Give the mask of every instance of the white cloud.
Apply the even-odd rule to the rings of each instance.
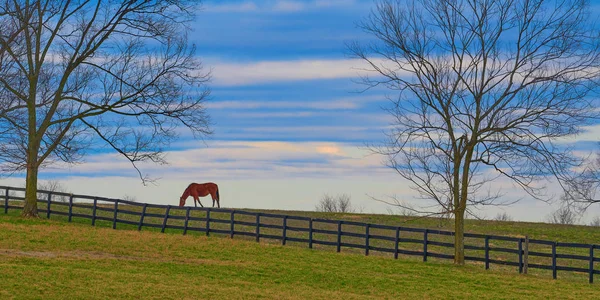
[[[166,152],[169,165],[163,166],[152,164],[142,164],[140,168],[152,176],[166,178],[186,178],[191,175],[200,176],[204,174],[210,174],[215,178],[235,178],[239,179],[250,178],[284,178],[325,176],[332,177],[347,176],[354,173],[367,173],[376,174],[384,170],[380,163],[380,159],[372,156],[366,156],[365,150],[359,150],[356,146],[342,143],[312,142],[225,142],[221,141],[212,143],[207,147],[198,143],[192,149]],[[135,177],[135,172],[127,161],[112,153],[89,156],[87,161],[72,168],[60,168],[52,169],[52,173],[65,174],[95,174],[99,176],[117,174],[127,174]]]
[[[565,143],[565,144],[578,142],[585,141],[600,142],[600,124],[598,125],[586,126],[582,128],[582,133],[577,135],[573,135],[555,140],[559,143]]]
[[[284,61],[267,61],[243,63],[233,63],[219,62],[211,64],[213,67],[213,84],[218,85],[234,86],[237,85],[247,85],[260,83],[323,79],[353,78],[358,77],[359,71],[357,68],[364,66],[364,61],[357,59],[339,59],[337,60],[306,60]]]
[[[208,102],[205,106],[210,109],[260,109],[264,108],[277,109],[311,109],[322,110],[357,109],[361,107],[366,103],[385,100],[385,96],[381,95],[368,95],[370,96],[347,97],[316,101],[312,99],[292,101],[265,101],[243,100],[231,100]]]

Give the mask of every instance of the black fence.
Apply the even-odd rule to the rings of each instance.
[[[70,222],[75,218],[79,220],[88,219],[93,227],[98,221],[111,224],[114,230],[118,224],[128,224],[132,229],[153,228],[162,232],[166,230],[182,231],[184,235],[190,232],[225,235],[232,238],[236,236],[254,239],[258,242],[262,239],[275,240],[283,244],[294,243],[312,248],[318,245],[333,248],[338,252],[344,249],[357,249],[367,255],[372,251],[391,254],[396,260],[399,255],[420,256],[424,262],[430,258],[453,259],[453,240],[454,232],[439,230],[373,224],[343,220],[323,219],[221,208],[208,208],[184,207],[139,203],[131,201],[91,196],[38,191],[39,214],[47,216],[61,216]],[[594,253],[595,249],[600,249],[600,245],[573,243],[566,243],[517,237],[465,233],[465,251],[471,254],[465,256],[465,260],[481,263],[488,270],[492,264],[518,267],[519,273],[527,273],[529,269],[550,270],[555,280],[559,271],[586,273],[589,277],[589,282],[593,284],[594,274],[600,274],[600,268],[595,268],[595,263],[600,262],[600,257],[596,257]],[[3,212],[8,213],[9,209],[22,209],[20,205],[24,199],[24,188],[0,186],[4,193]],[[568,262],[560,266],[556,260]],[[39,199],[44,194],[47,199]]]

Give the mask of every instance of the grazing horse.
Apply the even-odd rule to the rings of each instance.
[[[216,202],[220,209],[220,205],[219,200],[220,200],[218,187],[217,184],[210,182],[206,183],[191,183],[185,190],[180,198],[180,202],[179,205],[180,207],[184,206],[188,197],[191,196],[194,198],[194,203],[197,208],[196,202],[203,206],[200,201],[199,197],[204,197],[210,194],[212,198],[213,202],[213,208]]]

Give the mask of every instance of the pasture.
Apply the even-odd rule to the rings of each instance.
[[[197,235],[213,235],[222,236],[324,250],[416,260],[446,262],[453,258],[452,221],[429,218],[414,218],[389,215],[346,214],[288,211],[209,209],[148,204],[91,196],[41,192],[38,204],[42,216],[58,220],[87,224],[99,227]],[[466,221],[465,252],[468,264],[473,264],[486,269],[505,270],[563,279],[579,279],[593,282],[593,274],[600,275],[600,244],[600,234],[597,228],[582,226],[566,226],[535,223],[480,221]],[[15,216],[22,207],[22,189],[5,187],[4,212]]]
[[[428,299],[445,298],[536,298],[591,299],[600,297],[600,286],[583,281],[566,279],[559,280],[533,275],[521,275],[501,269],[487,271],[475,265],[460,267],[446,263],[413,261],[401,259],[395,260],[379,256],[364,256],[351,253],[337,253],[212,236],[164,234],[152,231],[116,230],[84,224],[42,219],[23,219],[13,214],[0,215],[0,299],[64,298],[73,299],[113,298],[210,299],[252,299],[256,298],[277,299],[382,299],[418,297]]]

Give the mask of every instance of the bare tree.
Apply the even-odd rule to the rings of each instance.
[[[348,212],[354,212],[354,209],[351,202],[350,196],[346,194],[342,194],[337,196],[337,205],[338,211],[343,213]]]
[[[346,194],[342,194],[334,197],[326,193],[321,199],[317,205],[316,204],[315,210],[321,212],[330,212],[351,213],[356,211],[352,204],[350,196]]]
[[[593,218],[589,225],[590,226],[600,227],[600,216],[595,216],[597,217]]]
[[[494,220],[499,221],[513,221],[513,219],[508,213],[504,212],[502,213],[498,213],[494,218]]]
[[[164,163],[163,149],[177,137],[180,128],[188,128],[196,138],[210,133],[209,122],[203,103],[209,93],[205,85],[209,77],[194,54],[195,48],[189,45],[187,35],[197,1],[172,0],[168,1],[49,1],[0,0],[0,167],[4,173],[26,172],[26,198],[23,216],[37,216],[36,194],[39,169],[59,161],[70,163],[78,162],[86,154],[101,147],[114,150],[131,163],[144,183],[149,179],[138,170],[137,163],[146,161]]]
[[[600,204],[600,153],[595,153],[597,154],[587,158],[577,174],[567,181],[565,193],[562,198],[564,204],[578,210],[578,212],[583,213],[591,206],[595,204]]]
[[[137,197],[128,195],[125,195],[121,198],[124,200],[134,202],[138,202],[138,201]]]
[[[579,219],[578,214],[572,210],[569,206],[562,206],[553,212],[548,216],[547,215],[547,220],[549,223],[556,224],[572,225],[577,223]]]
[[[44,182],[40,182],[38,185],[38,189],[41,190],[52,192],[65,193],[72,193],[58,180],[49,180]],[[60,195],[53,195],[52,201],[68,202],[69,201],[69,197],[68,196]],[[46,197],[48,195],[44,194],[38,193],[38,198]]]
[[[509,204],[498,200],[502,193],[489,183],[503,175],[536,199],[548,200],[550,196],[545,193],[544,180],[563,180],[580,161],[569,150],[552,142],[556,139],[576,133],[596,115],[594,99],[586,96],[597,88],[600,58],[598,29],[588,20],[587,1],[581,0],[431,0],[397,1],[379,1],[368,19],[362,23],[362,28],[377,39],[369,44],[354,43],[348,47],[354,55],[367,63],[374,76],[364,76],[361,81],[368,89],[381,86],[397,92],[390,100],[389,113],[395,118],[384,144],[371,146],[372,150],[387,157],[387,165],[411,183],[421,198],[433,202],[423,206],[421,212],[435,214],[451,213],[454,217],[455,239],[455,263],[464,264],[464,218],[475,206]]]

